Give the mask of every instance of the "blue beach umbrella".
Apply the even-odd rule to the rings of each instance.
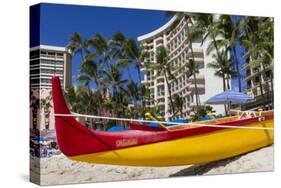
[[[255,99],[254,98],[247,95],[243,93],[235,91],[229,90],[224,92],[223,92],[216,95],[212,97],[205,102],[207,104],[238,104],[250,102],[255,101]]]

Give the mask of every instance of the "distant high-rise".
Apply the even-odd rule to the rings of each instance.
[[[70,55],[67,51],[65,47],[61,47],[44,45],[39,45],[30,49],[30,87],[33,89],[46,89],[51,88],[51,80],[52,76],[59,76],[62,82],[63,89],[64,88],[72,86],[71,66],[70,59]]]

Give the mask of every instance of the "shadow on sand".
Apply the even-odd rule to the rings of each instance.
[[[170,175],[169,177],[190,176],[199,175],[202,175],[208,172],[209,171],[214,168],[226,166],[228,164],[239,159],[242,156],[236,156],[231,158],[217,161],[209,163],[194,165],[185,169],[180,170],[180,171]]]

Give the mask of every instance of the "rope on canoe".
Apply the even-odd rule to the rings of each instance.
[[[52,114],[53,116],[64,117],[83,117],[99,119],[116,120],[132,122],[151,123],[160,123],[164,124],[183,125],[188,125],[196,127],[201,127],[203,126],[208,127],[227,128],[244,129],[248,129],[265,130],[274,130],[274,128],[268,127],[262,127],[242,126],[224,125],[208,124],[204,124],[186,123],[173,122],[157,121],[144,120],[132,119],[125,118],[109,117],[101,116],[89,115],[74,113],[70,114]]]

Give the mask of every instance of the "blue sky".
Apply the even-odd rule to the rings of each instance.
[[[84,38],[89,38],[98,32],[107,38],[111,38],[112,34],[118,31],[122,32],[127,36],[137,39],[137,37],[152,31],[158,28],[167,22],[170,18],[166,18],[163,11],[134,9],[99,7],[73,5],[51,4],[42,3],[44,4],[40,4],[40,12],[36,9],[31,9],[31,22],[33,23],[31,26],[31,36],[30,47],[42,44],[46,45],[65,46],[68,44],[71,34],[78,31]],[[81,63],[80,56],[73,57],[72,66],[73,83],[75,84],[75,78],[79,73],[79,67]],[[131,74],[137,82],[137,73],[135,68],[131,66]],[[237,79],[232,79],[232,88],[237,90]],[[33,29],[40,24],[40,36],[37,35],[37,29]],[[239,55],[243,54],[243,50],[238,46],[237,50]],[[123,73],[125,80],[128,76],[126,70]],[[241,57],[239,62],[243,63]]]
[[[166,23],[170,19],[164,16],[164,12],[160,11],[135,9],[115,8],[84,6],[71,5],[49,4],[41,4],[40,13],[40,44],[62,46],[64,46],[68,44],[71,34],[78,31],[84,38],[89,38],[98,32],[107,38],[111,38],[112,34],[118,31],[123,32],[126,36],[136,38],[139,36],[145,34],[154,30]],[[73,59],[72,75],[77,76],[81,62],[78,56]],[[131,67],[132,74],[138,81],[136,70]],[[31,47],[39,44],[35,41],[31,41]],[[124,72],[124,77],[127,77],[125,70]]]

